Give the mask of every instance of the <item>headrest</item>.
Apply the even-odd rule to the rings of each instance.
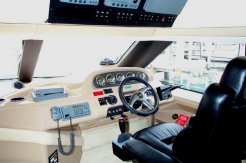
[[[222,76],[220,81],[220,85],[223,86],[231,88],[234,92],[234,100],[238,101],[239,100],[241,99],[244,93],[245,88],[246,66],[246,58],[245,56],[241,56],[233,59],[228,63]]]

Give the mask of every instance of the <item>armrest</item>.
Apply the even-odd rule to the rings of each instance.
[[[173,163],[177,162],[170,157],[164,154],[157,150],[146,144],[141,141],[134,139],[131,140],[127,142],[123,145],[123,148],[133,155],[133,157],[139,161],[139,162],[144,163],[165,163]]]
[[[157,149],[159,151],[164,153],[169,156],[172,156],[172,146],[165,143],[160,143],[162,142],[158,139],[154,137],[151,139],[150,140],[147,136],[143,135],[139,137],[138,140],[140,140],[145,143],[149,145],[154,144],[155,149]],[[172,139],[172,137],[168,137],[170,138],[166,138],[168,139]]]

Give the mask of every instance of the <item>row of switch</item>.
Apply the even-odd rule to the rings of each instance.
[[[107,112],[107,117],[112,117],[113,116],[122,114],[124,110],[122,106],[117,106],[119,107],[109,108]]]
[[[165,22],[170,23],[174,21],[174,17],[172,16],[166,16],[168,17],[157,15],[141,14],[139,18],[137,18],[137,20],[143,21],[158,22],[163,23]],[[114,17],[116,16],[117,19],[122,20],[132,20],[134,19],[135,21],[136,17],[133,13],[118,12],[116,15],[112,15],[109,17]],[[108,19],[110,14],[109,11],[96,11],[96,18],[104,18]]]
[[[75,4],[81,4],[94,5],[98,5],[98,0],[88,0],[90,1],[86,0],[61,0],[61,2],[63,2]]]
[[[138,8],[138,5],[132,5],[124,4],[116,3],[112,3],[112,7],[116,7],[125,8],[130,8],[134,9]]]
[[[117,13],[117,19],[127,19],[125,20],[129,19],[129,20],[133,19],[134,14],[130,13],[132,14],[128,13]]]
[[[109,12],[107,11],[96,11],[96,18],[108,18],[109,16]]]
[[[158,16],[150,15],[141,15],[139,19],[143,21],[149,21],[162,22],[162,23],[166,22],[170,23],[170,22],[174,21],[174,17],[168,16],[170,17],[166,17],[157,15]]]

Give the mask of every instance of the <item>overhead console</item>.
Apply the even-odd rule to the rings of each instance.
[[[138,26],[161,27],[171,27],[173,24],[177,16],[179,15],[187,1],[188,0],[50,0],[50,6],[48,22],[51,23],[86,24],[101,25],[109,25],[132,26]]]

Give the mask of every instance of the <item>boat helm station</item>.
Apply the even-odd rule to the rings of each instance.
[[[26,0],[22,2],[16,0],[12,3],[8,2],[0,2],[0,78],[0,162],[81,163],[107,162],[114,163],[128,162],[147,163],[167,163],[182,162],[186,163],[221,162],[244,163],[246,158],[246,147],[245,134],[242,130],[245,126],[244,118],[246,114],[245,102],[246,42],[246,21],[239,17],[245,14],[245,2],[241,0],[232,1],[210,0],[205,1],[199,0],[48,0],[37,2]]]

